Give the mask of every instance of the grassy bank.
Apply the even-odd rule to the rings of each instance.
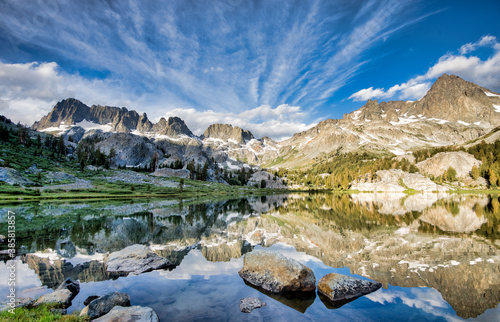
[[[79,317],[78,312],[72,313],[74,314],[63,315],[56,313],[50,311],[56,307],[52,305],[48,305],[44,304],[39,306],[30,308],[22,307],[16,308],[12,313],[6,310],[0,312],[0,321],[10,322],[19,321],[31,322],[37,321],[50,322],[54,321],[75,322],[86,322],[91,320],[87,317]]]

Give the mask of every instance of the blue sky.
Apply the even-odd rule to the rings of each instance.
[[[154,122],[162,116],[181,116],[195,134],[201,134],[211,122],[228,123],[249,129],[258,137],[267,135],[277,139],[288,137],[327,118],[338,118],[362,106],[368,98],[413,100],[422,97],[435,79],[443,73],[455,74],[495,91],[500,91],[500,1],[383,1],[289,0],[137,1],[3,0],[0,5],[0,113],[27,125],[47,114],[56,102],[68,97],[74,97],[89,105],[95,104],[121,106],[147,113]]]

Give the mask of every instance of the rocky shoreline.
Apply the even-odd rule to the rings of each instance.
[[[383,285],[377,282],[334,273],[330,273],[321,278],[316,287],[316,279],[311,269],[293,259],[286,257],[279,253],[267,251],[256,251],[245,254],[243,266],[239,273],[240,277],[249,285],[272,298],[278,298],[286,294],[288,301],[303,302],[306,308],[314,301],[316,291],[322,300],[327,299],[326,307],[340,307],[345,300],[352,300],[377,290]],[[79,313],[79,317],[87,317],[93,321],[138,321],[155,322],[159,321],[158,315],[151,308],[143,306],[132,306],[130,296],[126,293],[115,291],[100,295],[91,295],[83,302],[85,306]],[[170,268],[173,266],[164,258],[159,256],[146,246],[135,244],[120,251],[111,253],[104,259],[106,270],[112,272],[139,274],[153,270]],[[36,300],[29,298],[16,298],[15,307],[24,307],[28,309],[47,304],[53,306],[52,313],[63,315],[67,314],[67,309],[72,305],[72,301],[80,291],[80,282],[67,278],[51,293],[43,295]],[[244,313],[250,313],[255,309],[265,307],[267,303],[256,297],[249,297],[240,299],[239,310]]]

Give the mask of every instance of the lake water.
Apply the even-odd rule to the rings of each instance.
[[[82,310],[85,299],[90,295],[119,291],[129,293],[132,305],[151,306],[163,321],[385,321],[451,321],[467,319],[485,321],[500,321],[500,200],[498,195],[378,194],[303,194],[261,196],[212,202],[165,200],[145,200],[81,203],[51,203],[2,205],[0,210],[1,234],[6,235],[6,221],[8,210],[16,213],[18,297],[37,297],[50,291],[68,277],[81,281],[81,290],[68,311]],[[313,270],[317,280],[331,272],[372,279],[384,285],[379,290],[338,307],[323,302],[317,295],[306,298],[288,298],[268,294],[245,284],[237,273],[243,267],[243,254],[260,249],[274,251],[299,261]],[[107,272],[102,261],[104,254],[120,250],[132,244],[146,244],[176,265],[175,269],[154,271],[138,275],[120,276]],[[260,297],[267,305],[248,314],[239,312],[239,300],[245,297]],[[0,302],[5,302],[8,294],[8,262],[6,256],[0,264]]]

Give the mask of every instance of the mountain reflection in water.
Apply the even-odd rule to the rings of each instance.
[[[151,306],[159,315],[189,320],[197,315],[179,303],[191,292],[192,283],[197,285],[197,295],[217,297],[215,281],[224,275],[231,286],[233,296],[248,296],[244,291],[264,295],[244,284],[236,273],[242,266],[242,256],[256,247],[271,247],[312,266],[317,279],[332,271],[358,275],[383,283],[383,289],[354,301],[332,311],[314,296],[307,299],[265,297],[286,305],[274,307],[273,314],[286,314],[285,306],[317,319],[328,319],[334,314],[347,314],[352,304],[360,312],[372,315],[370,308],[375,305],[398,305],[398,310],[411,306],[428,313],[426,307],[439,306],[443,311],[437,315],[445,320],[451,313],[443,309],[450,305],[458,317],[465,318],[476,317],[487,311],[487,316],[500,317],[500,224],[500,204],[498,195],[398,194],[308,194],[304,193],[255,197],[187,205],[174,201],[154,201],[127,203],[55,204],[23,205],[0,209],[0,220],[5,221],[8,209],[17,213],[17,249],[23,263],[37,275],[41,285],[54,288],[68,277],[82,281],[82,292],[74,301],[70,311],[83,308],[84,294],[118,288],[126,290],[132,297],[146,291],[151,278],[169,280],[168,288],[174,290],[175,279],[190,281],[158,302],[142,297],[138,304]],[[103,263],[103,254],[123,249],[131,244],[146,244],[178,267],[170,271],[159,271],[128,277],[107,272]],[[229,321],[239,312],[225,303],[224,309],[207,312],[216,318],[223,311]],[[198,275],[215,283],[197,284]],[[7,292],[7,286],[0,283],[0,296]],[[0,269],[0,278],[7,273],[4,264]],[[391,319],[384,310],[379,319]],[[265,319],[265,309],[255,311]],[[437,301],[430,304],[421,296]],[[5,224],[0,233],[5,235]],[[33,287],[32,283],[23,287]]]

